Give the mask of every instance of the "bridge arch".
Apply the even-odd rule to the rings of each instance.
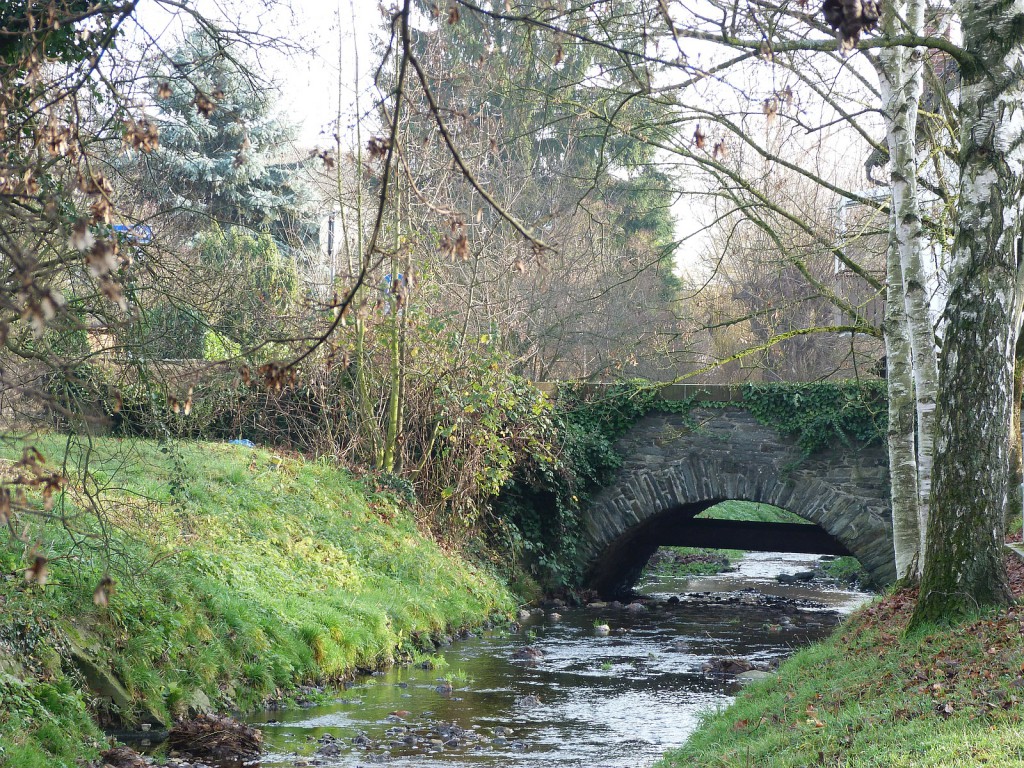
[[[664,545],[726,546],[731,548],[854,554],[878,587],[895,581],[887,456],[884,446],[855,443],[831,447],[805,458],[793,438],[781,436],[740,407],[720,408],[697,408],[687,415],[653,412],[642,418],[615,446],[624,460],[614,482],[596,495],[584,513],[584,531],[581,555],[585,585],[607,595],[628,592],[655,548]],[[697,514],[726,499],[759,502],[783,508],[814,524],[745,523],[693,520]]]

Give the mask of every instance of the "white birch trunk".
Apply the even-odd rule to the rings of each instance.
[[[934,429],[938,374],[936,344],[927,291],[928,278],[924,264],[919,191],[918,186],[917,116],[923,89],[924,50],[916,48],[903,50],[903,77],[900,90],[903,94],[896,105],[890,147],[893,183],[893,207],[902,268],[905,305],[912,353],[917,415],[918,526],[920,538],[920,553],[926,553],[925,537],[929,512],[934,444]],[[908,0],[904,6],[905,33],[921,35],[924,30],[924,0]],[[918,560],[917,578],[922,573],[924,556]]]
[[[879,55],[879,73],[883,92],[891,175],[890,239],[888,244],[885,337],[888,363],[889,423],[889,445],[892,493],[894,548],[898,576],[916,581],[921,575],[931,479],[932,440],[937,370],[934,335],[929,315],[922,249],[920,205],[917,181],[916,119],[923,87],[922,50],[892,47]],[[921,0],[885,4],[884,34],[920,33],[923,26],[923,5]]]
[[[897,576],[901,579],[918,580],[921,535],[918,512],[919,498],[915,435],[916,414],[910,342],[908,338],[899,247],[895,235],[895,229],[891,229],[887,263],[888,280],[886,288],[886,317],[883,325],[887,362],[888,420],[888,451],[889,455],[894,552]]]
[[[960,179],[956,236],[951,255],[950,287],[939,382],[938,425],[932,506],[927,535],[928,547],[919,600],[912,623],[947,621],[985,605],[1004,604],[1012,600],[1003,561],[1003,541],[1010,466],[1009,433],[1012,409],[1014,356],[1021,311],[1017,241],[1020,233],[1024,174],[1024,0],[971,0],[957,4],[963,23],[962,83],[959,106],[961,122]]]

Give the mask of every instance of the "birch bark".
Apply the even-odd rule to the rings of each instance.
[[[887,49],[879,55],[878,66],[884,101],[891,174],[890,236],[888,245],[885,337],[888,366],[889,414],[889,440],[895,556],[898,576],[917,581],[921,574],[930,490],[937,369],[934,332],[930,321],[922,247],[920,201],[918,190],[917,114],[923,89],[923,50],[898,47]],[[922,34],[925,13],[921,0],[886,3],[882,30],[890,38],[903,34]]]
[[[917,580],[918,574],[920,535],[918,508],[917,464],[915,446],[915,430],[916,414],[911,354],[903,294],[903,284],[898,245],[895,238],[895,229],[891,229],[887,263],[888,280],[886,290],[886,317],[883,325],[887,362],[888,417],[888,449],[889,453],[894,552],[898,578]]]
[[[961,119],[960,187],[957,214],[957,232],[951,254],[950,293],[945,311],[946,329],[939,368],[938,419],[932,502],[920,596],[912,624],[950,619],[986,605],[1007,603],[1011,599],[1002,557],[1010,465],[1009,456],[1015,346],[1021,311],[1016,242],[1020,232],[1024,183],[1024,0],[973,0],[959,4],[964,36],[959,110]]]

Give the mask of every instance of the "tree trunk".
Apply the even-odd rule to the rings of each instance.
[[[915,446],[915,405],[910,346],[902,296],[902,273],[900,269],[898,247],[893,242],[889,249],[889,282],[886,293],[886,317],[884,326],[887,368],[888,414],[888,450],[889,454],[894,553],[898,578],[917,581],[919,577],[920,545],[918,479]]]
[[[1012,518],[1024,514],[1024,486],[1024,443],[1021,430],[1021,402],[1024,395],[1024,333],[1018,330],[1015,352],[1014,381],[1010,437],[1010,477],[1008,494],[1007,525],[1011,522]]]
[[[883,327],[886,345],[889,404],[889,445],[894,544],[897,573],[900,578],[917,582],[921,574],[931,481],[933,419],[937,376],[934,333],[931,326],[922,255],[920,203],[917,181],[917,113],[923,88],[922,53],[919,49],[891,48],[879,53],[878,69],[882,88],[891,174],[890,233],[887,256],[886,317]],[[905,33],[921,33],[923,26],[922,0],[896,1],[884,5],[883,30],[890,37]]]
[[[927,551],[919,601],[911,624],[952,619],[986,605],[1007,604],[1011,598],[1002,556],[1010,469],[1010,430],[1012,413],[1014,356],[1020,312],[1015,242],[1020,230],[1024,127],[1024,80],[1018,71],[1024,58],[1024,30],[1018,3],[980,0],[960,5],[966,57],[962,59],[960,189],[957,216],[957,233],[952,251],[944,346],[939,368],[938,428],[931,513],[927,533]]]

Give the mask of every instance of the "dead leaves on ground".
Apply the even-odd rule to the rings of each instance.
[[[785,703],[778,712],[768,714],[755,721],[744,719],[733,722],[733,731],[750,733],[764,726],[814,730],[829,734],[828,739],[851,746],[856,732],[877,727],[890,728],[894,723],[931,718],[942,720],[958,718],[987,727],[1002,723],[1024,722],[1024,606],[1016,605],[942,632],[923,637],[904,637],[917,597],[916,590],[902,590],[877,601],[851,618],[838,638],[838,645],[846,649],[847,658],[880,659],[883,666],[865,669],[867,679],[860,683],[845,681],[841,674],[821,676],[823,680],[836,680],[835,688],[808,697],[793,686],[783,693]],[[1014,555],[1007,562],[1012,588],[1018,597],[1024,590],[1024,564]],[[853,701],[870,713],[852,725],[843,721],[844,710]],[[838,669],[844,662],[837,658],[830,663]]]

